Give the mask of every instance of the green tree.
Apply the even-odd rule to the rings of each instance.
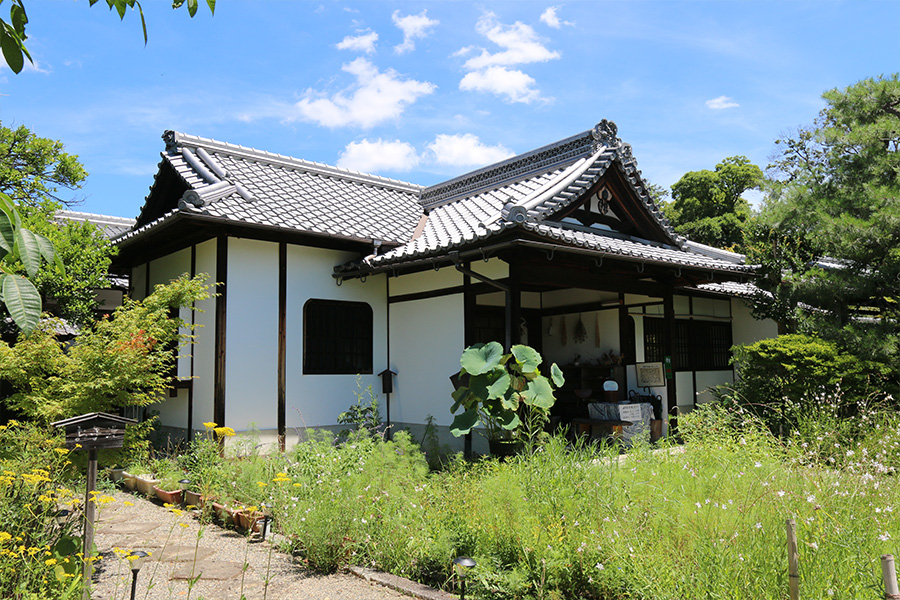
[[[142,301],[127,300],[114,313],[112,318],[102,319],[83,329],[74,344],[68,347],[54,335],[51,324],[38,326],[31,335],[21,336],[14,346],[0,342],[0,378],[9,382],[15,392],[4,401],[13,409],[34,420],[45,423],[78,414],[97,411],[115,411],[124,406],[146,406],[160,400],[171,383],[171,369],[176,350],[192,341],[190,324],[171,314],[209,296],[204,274],[191,279],[183,276],[166,285],[158,285],[152,294]]]
[[[75,189],[80,187],[87,175],[77,156],[66,153],[60,141],[40,137],[24,126],[13,129],[0,125],[0,191],[12,198],[17,204],[35,206],[46,200],[53,200],[67,204],[71,203],[55,196],[59,187]]]
[[[727,158],[717,165],[714,171],[705,170],[688,172],[672,186],[672,202],[665,205],[664,211],[679,233],[697,242],[724,248],[740,247],[743,241],[743,230],[751,213],[749,202],[741,196],[749,189],[758,189],[765,178],[760,168],[741,155]]]
[[[25,0],[10,0],[10,15],[8,21],[0,19],[0,49],[7,64],[15,73],[20,73],[24,65],[24,59],[32,60],[25,44],[27,37],[25,29],[29,21],[25,9]],[[147,28],[141,4],[138,0],[104,0],[110,10],[115,9],[122,20],[128,9],[137,9],[140,15],[145,45],[147,41]],[[174,10],[186,4],[190,17],[194,16],[198,9],[198,0],[173,0],[172,5]],[[214,14],[216,0],[206,0],[210,12]],[[100,0],[89,0],[90,7]]]
[[[776,177],[760,216],[760,223],[749,246],[750,261],[761,263],[770,275],[759,283],[765,289],[756,302],[757,313],[786,316],[791,330],[814,333],[837,343],[843,350],[893,365],[895,377],[900,378],[897,360],[900,347],[900,117],[900,80],[896,74],[888,77],[869,78],[840,90],[835,88],[822,95],[827,104],[813,124],[776,141],[779,150],[770,169]]]
[[[86,325],[94,320],[97,303],[96,290],[110,287],[108,269],[117,249],[100,228],[89,222],[64,221],[54,218],[60,207],[56,202],[45,202],[38,206],[22,208],[22,223],[36,233],[44,236],[54,245],[56,255],[65,268],[63,272],[48,264],[42,265],[31,279],[45,300],[52,300],[53,306],[49,311],[75,325]]]

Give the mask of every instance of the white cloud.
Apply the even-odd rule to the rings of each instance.
[[[550,27],[556,29],[560,29],[562,25],[573,26],[575,22],[561,21],[558,16],[557,13],[560,7],[556,6],[550,6],[540,15],[540,20]]]
[[[402,43],[394,47],[396,54],[403,54],[411,51],[415,49],[414,39],[424,39],[429,33],[430,29],[439,24],[439,21],[430,19],[426,16],[427,10],[423,10],[419,15],[400,16],[400,10],[395,10],[392,15],[393,23],[404,33],[404,39]]]
[[[369,173],[383,171],[408,171],[418,165],[419,157],[414,147],[408,143],[397,140],[393,141],[385,141],[380,138],[374,141],[366,139],[348,144],[341,154],[337,163],[338,167]]]
[[[716,110],[738,107],[740,106],[733,98],[723,95],[705,102],[706,106],[711,109]]]
[[[379,37],[376,32],[372,31],[366,33],[362,33],[357,36],[347,36],[339,43],[335,45],[337,49],[365,52],[367,54],[372,54],[375,50],[375,45]]]
[[[441,134],[437,135],[434,141],[427,146],[432,153],[437,164],[459,167],[474,166],[480,166],[498,162],[513,155],[512,151],[501,145],[491,146],[482,143],[476,135],[470,133],[453,135]]]
[[[311,90],[307,90],[303,99],[295,104],[302,118],[329,127],[354,126],[368,128],[401,115],[406,106],[416,101],[419,97],[430,94],[437,88],[431,83],[402,78],[397,72],[392,69],[381,72],[367,59],[361,57],[342,66],[342,70],[356,77],[356,83],[328,98],[322,93]]]
[[[498,23],[494,14],[489,12],[483,15],[476,24],[476,30],[503,50],[492,54],[483,48],[480,55],[469,59],[465,64],[466,69],[475,70],[495,66],[508,66],[548,61],[560,58],[560,54],[545,47],[532,27],[518,21],[509,26]]]
[[[484,69],[473,71],[465,75],[459,84],[459,88],[464,91],[474,91],[487,92],[506,97],[507,102],[520,103],[528,103],[541,99],[540,92],[535,86],[536,82],[533,78],[520,70],[510,69],[500,66],[495,66]]]

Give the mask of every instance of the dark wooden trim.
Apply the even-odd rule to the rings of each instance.
[[[286,341],[287,333],[286,329],[287,291],[287,244],[280,241],[278,251],[278,271],[279,275],[278,286],[278,336],[277,345],[278,349],[277,382],[277,421],[279,448],[283,453],[285,449],[286,425]]]
[[[507,309],[507,331],[506,336],[507,346],[506,350],[517,344],[521,343],[521,321],[522,315],[521,308],[521,289],[519,284],[520,278],[518,273],[519,269],[517,263],[509,264],[509,290],[506,295]]]
[[[213,421],[220,426],[225,426],[226,408],[226,334],[227,312],[227,282],[228,260],[228,237],[223,235],[217,238],[216,259],[216,267],[217,295],[215,299],[215,341],[214,384],[214,408]]]
[[[667,395],[667,403],[669,407],[677,404],[677,371],[674,363],[676,326],[675,322],[674,305],[674,294],[670,291],[663,296],[664,308],[665,329],[667,333],[666,338],[666,354],[672,362],[672,378],[666,381]]]
[[[434,298],[452,295],[463,294],[465,291],[465,285],[461,285],[448,288],[443,288],[421,292],[406,294],[390,297],[388,299],[389,304],[414,301],[418,300]]]
[[[473,289],[474,287],[471,277],[468,275],[463,275],[464,315],[464,345],[467,347],[475,343],[475,324],[474,317],[477,304],[477,296]],[[466,263],[465,267],[470,269],[470,263]]]
[[[592,273],[572,268],[567,268],[563,265],[537,264],[528,264],[527,269],[523,273],[523,289],[529,284],[555,286],[561,289],[568,288],[577,288],[613,292],[620,292],[659,297],[672,292],[672,286],[667,284],[626,278],[609,273]]]
[[[119,253],[113,260],[113,265],[126,267],[164,256],[217,237],[227,236],[337,250],[358,251],[361,255],[371,252],[372,240],[347,237],[322,233],[314,233],[279,227],[238,222],[202,215],[179,213],[166,222],[157,225],[151,230],[118,243]],[[396,244],[388,243],[383,246],[383,251],[393,248]]]
[[[188,389],[187,426],[186,436],[188,441],[191,441],[193,437],[192,433],[193,413],[193,384]],[[196,276],[196,246],[192,244],[190,258],[190,275],[192,279]],[[190,347],[190,371],[189,375],[192,383],[195,370],[195,355],[194,348]],[[191,307],[190,315],[191,329],[193,335],[195,325],[196,311],[196,303],[194,302]]]
[[[144,298],[150,295],[151,284],[150,275],[150,265],[151,261],[148,260],[145,264],[145,276],[144,281],[145,285],[144,290]]]

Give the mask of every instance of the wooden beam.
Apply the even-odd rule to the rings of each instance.
[[[278,270],[279,274],[278,287],[278,333],[277,346],[278,350],[277,381],[277,422],[279,449],[284,453],[286,440],[286,311],[287,277],[287,248],[286,243],[280,242],[278,248]]]
[[[542,285],[627,293],[657,297],[662,297],[667,291],[671,293],[672,287],[661,283],[637,279],[632,279],[609,273],[593,273],[586,268],[578,268],[570,265],[536,264],[530,264],[521,271],[522,285]]]
[[[217,294],[215,298],[214,379],[214,408],[213,421],[220,426],[225,426],[226,407],[225,403],[226,389],[226,339],[227,303],[228,237],[223,235],[217,238],[216,257],[216,268]]]

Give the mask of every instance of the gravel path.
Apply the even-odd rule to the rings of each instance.
[[[129,564],[118,555],[131,550],[144,550],[152,554],[139,574],[136,599],[165,600],[185,598],[216,600],[299,600],[308,599],[331,600],[369,600],[410,599],[405,595],[349,574],[322,576],[309,573],[289,555],[280,551],[268,541],[262,542],[256,534],[249,537],[214,524],[202,524],[191,514],[179,515],[144,498],[118,491],[111,494],[116,500],[101,507],[94,541],[103,558],[95,566],[92,599],[130,599],[132,577]],[[200,575],[191,587],[189,580]]]

